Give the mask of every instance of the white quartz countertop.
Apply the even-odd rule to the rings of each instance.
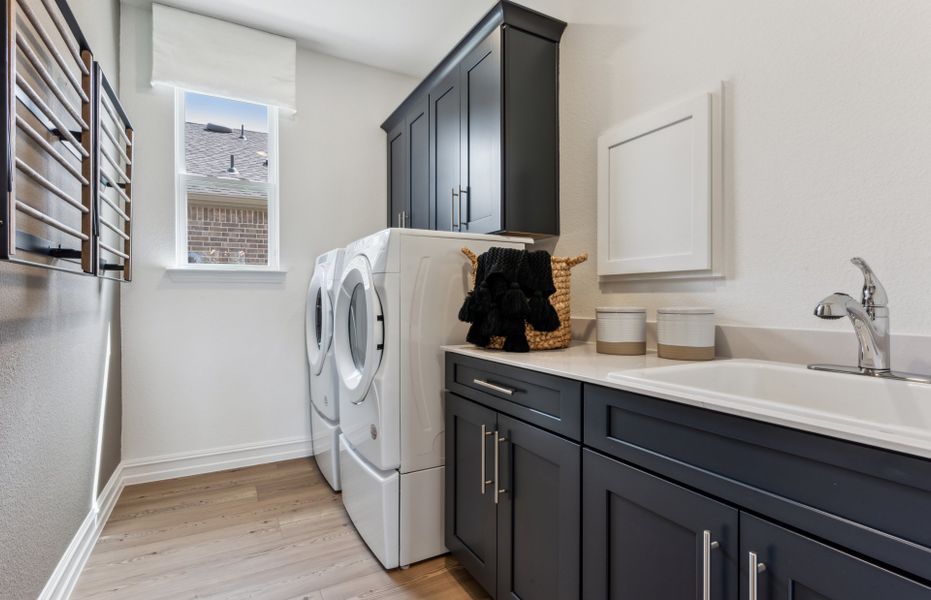
[[[621,356],[596,353],[594,343],[575,342],[567,349],[518,353],[509,353],[466,345],[443,346],[446,351],[507,365],[598,385],[632,392],[729,414],[927,458],[931,458],[931,436],[924,432],[913,435],[872,426],[868,423],[823,417],[814,412],[809,414],[804,411],[781,410],[777,407],[756,405],[724,398],[697,388],[664,389],[634,380],[612,378],[608,374],[640,371],[647,368],[690,364],[686,362],[659,358],[654,352],[641,356]]]

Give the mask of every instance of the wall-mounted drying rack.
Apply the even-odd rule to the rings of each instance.
[[[0,259],[27,265],[128,281],[131,277],[131,215],[132,127],[114,91],[104,75],[65,0],[5,0],[0,33],[6,69],[2,127],[6,145],[1,178],[6,188],[0,196]]]
[[[116,94],[102,70],[98,67],[94,70],[97,83],[96,137],[97,143],[96,211],[98,227],[97,236],[99,276],[129,282],[132,277],[132,177],[133,131],[132,126]]]

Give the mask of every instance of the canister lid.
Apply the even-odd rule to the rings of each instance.
[[[702,314],[700,315],[714,314],[714,309],[706,307],[696,307],[675,306],[671,307],[664,307],[656,309],[658,314]]]
[[[612,307],[596,307],[596,313],[645,313],[646,311],[645,307],[622,306],[616,306]]]

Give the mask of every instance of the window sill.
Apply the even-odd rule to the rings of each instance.
[[[284,282],[288,271],[281,269],[253,268],[222,268],[200,267],[169,267],[165,269],[169,278],[175,282],[192,283],[204,282],[265,283],[274,284]]]

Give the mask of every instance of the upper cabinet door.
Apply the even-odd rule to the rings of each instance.
[[[745,513],[741,513],[740,523],[741,567],[741,600],[874,600],[882,598],[901,600],[931,599],[931,588],[836,549]],[[755,568],[756,574],[751,577],[750,568]]]
[[[582,534],[584,553],[583,598],[595,600],[640,600],[647,598],[737,600],[738,511],[732,507],[586,449],[583,453]]]
[[[408,168],[407,147],[407,137],[405,133],[405,123],[402,121],[388,133],[388,177],[389,211],[388,219],[389,227],[402,227],[405,219],[405,214],[410,212],[407,172]]]
[[[406,131],[408,154],[407,166],[408,166],[407,176],[409,192],[409,213],[405,221],[405,226],[422,229],[433,229],[433,216],[430,208],[429,181],[429,155],[430,151],[429,140],[429,100],[425,94],[421,101],[417,103],[407,115],[406,120]]]
[[[446,445],[445,478],[445,543],[451,552],[486,590],[495,590],[497,561],[496,518],[493,482],[496,413],[475,403],[446,393],[445,441]]]
[[[581,466],[580,445],[498,413],[499,477],[495,478],[498,483],[498,582],[496,599],[501,600],[575,600],[579,598],[580,584],[579,538]]]
[[[459,202],[460,174],[460,103],[459,72],[456,68],[450,73],[436,84],[429,92],[429,142],[430,152],[429,175],[429,203],[433,209],[435,220],[433,228],[443,231],[460,231],[461,209]]]
[[[462,229],[478,233],[490,233],[502,230],[502,98],[501,75],[501,29],[497,28],[489,36],[467,55],[460,64],[461,108],[461,171]]]

